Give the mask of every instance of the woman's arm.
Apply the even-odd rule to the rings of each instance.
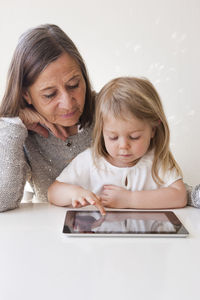
[[[26,181],[26,177],[28,168],[24,153],[23,146],[28,133],[26,128],[23,124],[19,118],[1,118],[0,121],[0,212],[6,211],[17,207],[23,196],[24,186]]]
[[[65,183],[57,181],[56,181],[49,187],[48,192],[48,198],[49,202],[55,205],[62,206],[67,206],[71,205],[74,207],[79,207],[89,205],[95,205],[100,211],[103,216],[105,213],[105,211],[98,197],[93,193],[77,185]]]
[[[155,190],[139,191],[129,191],[120,187],[109,185],[105,186],[100,196],[102,200],[102,204],[107,207],[118,208],[124,208],[147,209],[161,209],[176,208],[180,208],[186,206],[187,202],[187,198],[185,186],[181,180],[178,180],[172,184],[168,187]]]

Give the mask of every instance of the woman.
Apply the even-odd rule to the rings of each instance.
[[[29,181],[39,201],[47,201],[47,190],[49,186],[71,159],[90,145],[93,118],[94,104],[89,78],[83,60],[74,44],[60,28],[54,25],[45,25],[33,29],[22,35],[15,51],[8,74],[7,87],[0,108],[0,164],[1,168],[0,183],[0,211],[5,211],[17,207],[22,198],[25,182]],[[103,208],[97,203],[98,209]]]
[[[90,145],[93,120],[94,104],[94,96],[91,91],[90,81],[83,60],[74,44],[70,39],[58,26],[46,24],[30,30],[22,35],[17,46],[9,69],[6,90],[0,108],[0,212],[16,208],[22,199],[25,182],[29,181],[38,200],[47,202],[47,189],[71,159],[84,150]],[[103,209],[97,199],[96,205],[102,213]]]

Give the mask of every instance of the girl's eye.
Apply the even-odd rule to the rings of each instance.
[[[130,136],[129,138],[132,140],[138,140],[140,137],[141,136],[135,137]]]
[[[51,99],[56,95],[56,92],[54,92],[52,93],[47,95],[43,95],[46,97],[44,98]]]

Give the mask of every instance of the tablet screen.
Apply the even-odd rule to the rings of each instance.
[[[107,211],[105,216],[102,216],[99,211],[71,210],[67,211],[63,231],[63,233],[73,234],[74,235],[78,234],[97,235],[110,235],[108,234],[117,235],[122,235],[139,234],[144,235],[152,234],[156,235],[165,234],[171,235],[184,234],[188,234],[187,230],[184,227],[180,221],[172,211]]]

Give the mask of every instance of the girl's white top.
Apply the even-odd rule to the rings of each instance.
[[[177,173],[176,169],[168,170],[164,175],[160,167],[159,174],[160,177],[165,183],[159,186],[154,180],[152,176],[152,166],[154,155],[153,151],[149,152],[141,158],[137,164],[131,167],[117,167],[110,164],[107,160],[102,157],[98,160],[97,166],[95,165],[92,156],[92,152],[90,147],[77,156],[61,173],[56,179],[57,181],[69,183],[78,185],[95,193],[99,194],[101,190],[104,185],[114,185],[122,187],[128,190],[136,191],[147,190],[153,190],[162,187],[166,187],[170,185],[174,182],[181,178]]]

